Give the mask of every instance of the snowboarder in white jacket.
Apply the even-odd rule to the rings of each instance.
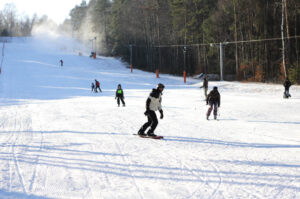
[[[158,124],[158,120],[155,111],[157,111],[157,109],[160,113],[160,119],[163,119],[163,111],[161,105],[162,97],[161,99],[162,94],[162,90],[163,92],[165,86],[163,84],[159,83],[156,89],[152,89],[152,91],[147,99],[146,104],[146,110],[144,114],[147,116],[148,121],[139,129],[138,134],[138,135],[142,135],[144,136],[146,135],[145,132],[148,127],[150,127],[150,128],[147,133],[148,136],[153,136],[155,137],[154,131],[156,128]]]

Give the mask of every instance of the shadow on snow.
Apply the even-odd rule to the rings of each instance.
[[[1,189],[0,190],[0,198],[13,199],[26,199],[24,198],[29,199],[52,199],[50,198],[41,196],[29,195],[22,193],[16,192],[12,192]]]
[[[168,136],[164,136],[164,140],[174,142],[183,142],[196,143],[203,144],[222,145],[234,147],[238,147],[255,148],[300,148],[300,145],[296,145],[280,144],[274,144],[256,143],[236,142],[220,140],[212,139],[197,138],[183,137]]]
[[[211,167],[205,167],[205,169],[168,166],[162,166],[154,162],[150,165],[134,163],[120,163],[120,157],[127,156],[129,159],[133,154],[109,153],[76,149],[69,149],[72,147],[88,145],[88,143],[71,143],[63,145],[56,145],[46,142],[39,146],[11,144],[1,144],[0,148],[5,149],[9,149],[13,146],[15,152],[0,152],[0,161],[12,161],[12,157],[17,157],[18,164],[36,165],[40,165],[57,169],[77,170],[86,171],[94,173],[103,173],[109,175],[119,176],[131,179],[133,178],[142,179],[181,182],[212,183],[220,184],[220,182],[233,185],[254,186],[263,186],[296,190],[300,190],[300,186],[291,184],[291,182],[300,182],[300,176],[287,173],[290,169],[298,170],[300,165],[295,165],[272,162],[221,160],[220,161],[208,160],[208,162],[213,162],[220,164],[246,165],[249,167],[258,167],[261,169],[252,169],[256,172],[239,172],[222,170]],[[205,143],[227,145],[235,147],[275,148],[291,148],[295,147],[300,148],[298,145],[274,145],[253,143],[227,142],[216,140],[202,139],[168,136],[165,141]],[[115,133],[79,132],[68,131],[67,133],[78,133],[106,134],[118,136],[125,134]],[[275,168],[280,167],[280,173],[275,173],[267,167]],[[106,160],[98,160],[94,157],[104,157]],[[41,133],[60,133],[59,131],[49,132],[38,132]],[[206,176],[204,181],[201,176]],[[1,132],[5,134],[10,132]],[[3,151],[10,151],[8,150],[0,150]]]

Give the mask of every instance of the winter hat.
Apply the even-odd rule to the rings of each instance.
[[[164,89],[166,87],[161,83],[160,82],[157,86],[157,88],[160,88]]]

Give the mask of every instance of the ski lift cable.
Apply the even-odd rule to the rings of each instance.
[[[220,44],[224,45],[231,44],[248,43],[258,42],[271,41],[276,41],[284,39],[284,40],[289,39],[295,39],[300,38],[300,35],[294,35],[296,36],[292,36],[281,38],[274,38],[260,39],[250,40],[232,41],[228,41],[217,43],[209,43],[195,44],[191,44],[169,45],[153,45],[152,47],[162,48],[165,47],[183,47],[200,46],[205,46],[220,45]],[[136,45],[132,45],[132,46],[139,47],[146,47],[144,46]]]

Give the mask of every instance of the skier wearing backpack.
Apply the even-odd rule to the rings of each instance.
[[[289,89],[292,84],[291,83],[288,77],[287,76],[286,81],[285,79],[283,86],[284,84],[285,89],[284,94],[284,98],[292,97],[291,96],[289,93]]]
[[[125,106],[124,97],[124,93],[122,87],[121,89],[121,84],[119,84],[117,89],[116,92],[115,99],[117,99],[117,103],[119,107],[120,105],[120,99],[123,105],[124,106]]]
[[[218,88],[217,87],[213,87],[213,89],[208,95],[206,102],[206,104],[210,106],[208,109],[206,116],[207,120],[209,120],[209,117],[211,113],[212,109],[214,109],[214,118],[216,121],[217,117],[217,110],[219,106],[220,108],[220,95],[218,91]]]
[[[162,94],[162,90],[163,92],[165,86],[163,84],[159,83],[156,89],[152,89],[152,91],[146,101],[146,110],[144,114],[147,116],[148,121],[139,129],[138,134],[139,135],[145,136],[146,135],[145,132],[148,127],[150,127],[150,128],[147,133],[148,137],[149,136],[155,137],[154,131],[156,128],[158,124],[158,120],[155,111],[159,110],[160,114],[160,119],[163,119],[163,111],[161,105],[162,97],[161,99]]]
[[[99,80],[98,82],[95,78],[95,84],[96,88],[95,86],[95,92],[98,92],[97,90],[99,89],[100,93],[101,92],[103,91],[101,90]]]

